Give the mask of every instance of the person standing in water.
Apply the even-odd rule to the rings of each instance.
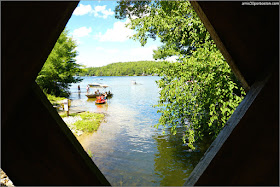
[[[80,85],[78,85],[78,93],[80,93],[81,92],[80,87]]]
[[[87,84],[86,91],[87,89],[87,93],[89,93],[89,86]]]

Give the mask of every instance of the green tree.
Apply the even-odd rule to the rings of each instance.
[[[161,89],[159,102],[157,106],[162,115],[157,126],[171,127],[171,133],[176,134],[178,126],[185,126],[186,130],[183,140],[187,140],[190,148],[195,149],[195,141],[209,138],[214,139],[223,127],[230,116],[245,94],[243,89],[231,71],[228,65],[211,38],[204,26],[188,1],[144,1],[140,2],[134,1],[120,1],[116,9],[116,18],[122,19],[131,18],[131,22],[127,26],[137,32],[131,38],[139,41],[142,45],[146,44],[148,38],[159,38],[162,44],[154,53],[154,59],[164,59],[171,56],[178,56],[177,63],[169,63],[167,68],[163,68],[157,73],[164,77],[158,81],[158,85]]]
[[[80,72],[80,65],[77,64],[75,58],[77,55],[77,51],[74,49],[77,47],[74,40],[68,36],[68,31],[64,30],[61,34],[56,43],[53,49],[47,59],[43,67],[37,76],[36,81],[43,91],[50,94],[57,96],[68,97],[70,93],[69,88],[71,83],[76,83],[82,80],[82,79],[73,76],[78,72]]]
[[[91,76],[95,75],[99,76],[103,75],[104,76],[123,76],[127,75],[131,76],[136,75],[140,76],[143,72],[150,75],[155,73],[157,69],[166,66],[166,62],[160,61],[162,62],[148,61],[139,61],[135,62],[121,62],[109,64],[105,66],[99,67],[95,67],[85,68],[84,67],[83,72],[77,74],[81,76],[89,75]]]

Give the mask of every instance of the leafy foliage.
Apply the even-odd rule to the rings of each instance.
[[[168,126],[172,126],[171,131],[174,135],[176,132],[176,126],[182,124],[186,125],[186,136],[189,142],[189,146],[194,149],[193,143],[199,139],[203,139],[205,135],[207,139],[216,137],[242,99],[242,95],[246,95],[244,91],[236,82],[236,80],[228,65],[224,60],[221,54],[213,44],[208,47],[207,48],[205,43],[204,48],[198,48],[189,58],[185,58],[180,62],[170,64],[169,68],[162,70],[162,76],[164,73],[164,78],[158,81],[158,84],[161,89],[159,104],[158,105],[162,114],[158,125]]]
[[[137,1],[125,2],[127,1],[120,1],[115,11],[121,10],[123,13],[116,12],[117,16],[119,14],[123,15],[127,9],[131,9],[135,11],[128,11],[127,16],[131,18],[136,17],[140,15],[145,15],[135,19],[131,19],[131,21],[128,25],[128,27],[135,30],[136,34],[133,35],[132,39],[140,41],[140,42],[143,47],[146,43],[149,37],[154,39],[159,38],[163,44],[159,49],[155,51],[154,56],[155,59],[164,59],[167,57],[175,55],[182,56],[190,55],[192,50],[197,46],[201,46],[205,41],[210,40],[210,35],[205,28],[198,17],[188,1],[154,1],[153,3],[148,1],[145,3],[143,0],[141,4],[145,4],[147,9],[145,12],[141,13],[142,5],[140,9],[137,9],[139,5]],[[128,3],[130,8],[126,7]],[[122,16],[121,19],[126,18]],[[147,5],[151,5],[148,8]],[[136,14],[132,13],[136,12]]]
[[[57,97],[53,95],[49,94],[46,94],[49,101],[54,105],[58,105],[59,103],[59,101],[61,101],[67,98],[63,97]]]
[[[77,74],[80,76],[86,76],[84,75],[91,76],[124,76],[129,75],[127,76],[139,75],[137,76],[143,75],[147,75],[154,74],[157,68],[160,68],[165,67],[167,62],[144,61],[139,61],[137,62],[125,62],[113,63],[105,66],[99,67],[84,68],[82,73]]]
[[[37,77],[36,81],[43,91],[47,93],[52,95],[65,97],[69,96],[69,89],[70,83],[76,83],[82,80],[73,76],[80,71],[80,65],[77,64],[75,58],[77,55],[77,51],[75,50],[76,46],[75,41],[71,38],[67,36],[68,33],[65,29],[61,34],[56,43],[53,49],[45,63],[42,69],[39,73]]]
[[[138,10],[139,3],[133,1],[129,3],[121,1],[115,10],[120,12],[116,12],[116,16],[124,20],[126,14],[132,20],[127,26],[136,31],[131,39],[139,40],[142,45],[146,44],[148,38],[154,38],[158,37],[163,44],[154,53],[154,59],[164,59],[171,56],[177,56],[177,62],[168,64],[168,67],[161,68],[157,73],[164,77],[156,83],[161,89],[159,102],[157,106],[162,115],[157,126],[171,127],[171,133],[176,135],[176,130],[178,126],[185,126],[186,130],[183,140],[187,138],[189,147],[195,150],[195,142],[198,140],[209,139],[214,139],[223,127],[230,116],[245,94],[243,89],[233,74],[202,23],[188,1],[156,1],[143,3],[146,10],[145,12],[141,6]]]

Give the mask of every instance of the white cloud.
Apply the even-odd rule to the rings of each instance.
[[[87,36],[88,36],[91,31],[92,33],[92,28],[90,27],[88,28],[84,27],[80,27],[82,28],[75,29],[73,32],[73,37],[76,38]]]
[[[91,5],[87,5],[79,4],[79,6],[74,10],[73,15],[79,16],[87,14],[91,12],[92,12],[92,8]]]
[[[156,50],[157,48],[157,46],[155,45],[154,45],[147,47],[143,47],[133,48],[129,50],[130,55],[133,56],[148,56],[150,59],[153,55],[153,50]]]
[[[95,12],[97,13],[100,12],[104,11],[106,9],[106,5],[102,6],[95,6],[94,11]]]
[[[107,9],[106,8],[107,5],[101,6],[95,6],[93,10],[91,6],[92,5],[87,5],[79,4],[79,6],[74,10],[73,15],[79,16],[84,15],[89,13],[93,13],[95,17],[101,17],[105,19],[109,16],[114,15],[114,11],[111,10],[111,8]]]
[[[167,58],[164,60],[171,62],[176,62],[178,58],[178,56],[172,56]]]
[[[102,47],[97,47],[94,49],[99,50],[104,50],[104,48]]]
[[[119,52],[119,50],[117,49],[110,49],[106,50],[106,51],[108,55],[113,54],[115,54]]]
[[[95,39],[96,38],[100,41],[104,41],[119,42],[123,42],[129,39],[129,37],[133,35],[134,31],[130,29],[125,27],[125,24],[127,24],[129,20],[125,21],[127,22],[120,22],[122,21],[115,22],[112,29],[108,29],[104,34],[98,33],[100,34],[95,35]]]
[[[96,6],[95,5],[94,10],[90,11],[95,14],[93,15],[96,17],[103,17],[105,20],[108,16],[113,15],[114,15],[114,12],[109,8],[107,11],[106,6],[106,5],[102,6]]]

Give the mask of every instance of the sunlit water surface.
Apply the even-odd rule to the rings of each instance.
[[[185,181],[203,154],[199,151],[191,152],[187,147],[183,145],[180,132],[175,136],[168,134],[162,135],[162,131],[153,127],[158,122],[160,115],[152,105],[158,104],[159,90],[155,81],[161,78],[154,76],[140,76],[138,77],[81,77],[85,80],[77,84],[73,84],[70,89],[71,93],[72,105],[82,108],[88,111],[106,113],[106,121],[99,127],[98,131],[87,137],[84,141],[84,146],[86,150],[90,150],[93,154],[93,161],[105,176],[111,185],[118,186],[122,185],[126,186],[137,185],[145,186],[158,185],[167,185],[172,186],[183,185]],[[96,105],[93,99],[89,99],[85,96],[86,88],[86,84],[95,82],[103,83],[109,85],[114,95],[109,99],[107,104],[103,105]],[[77,89],[79,84],[81,88],[81,94],[78,94]],[[136,85],[132,84],[132,80],[136,81]]]

